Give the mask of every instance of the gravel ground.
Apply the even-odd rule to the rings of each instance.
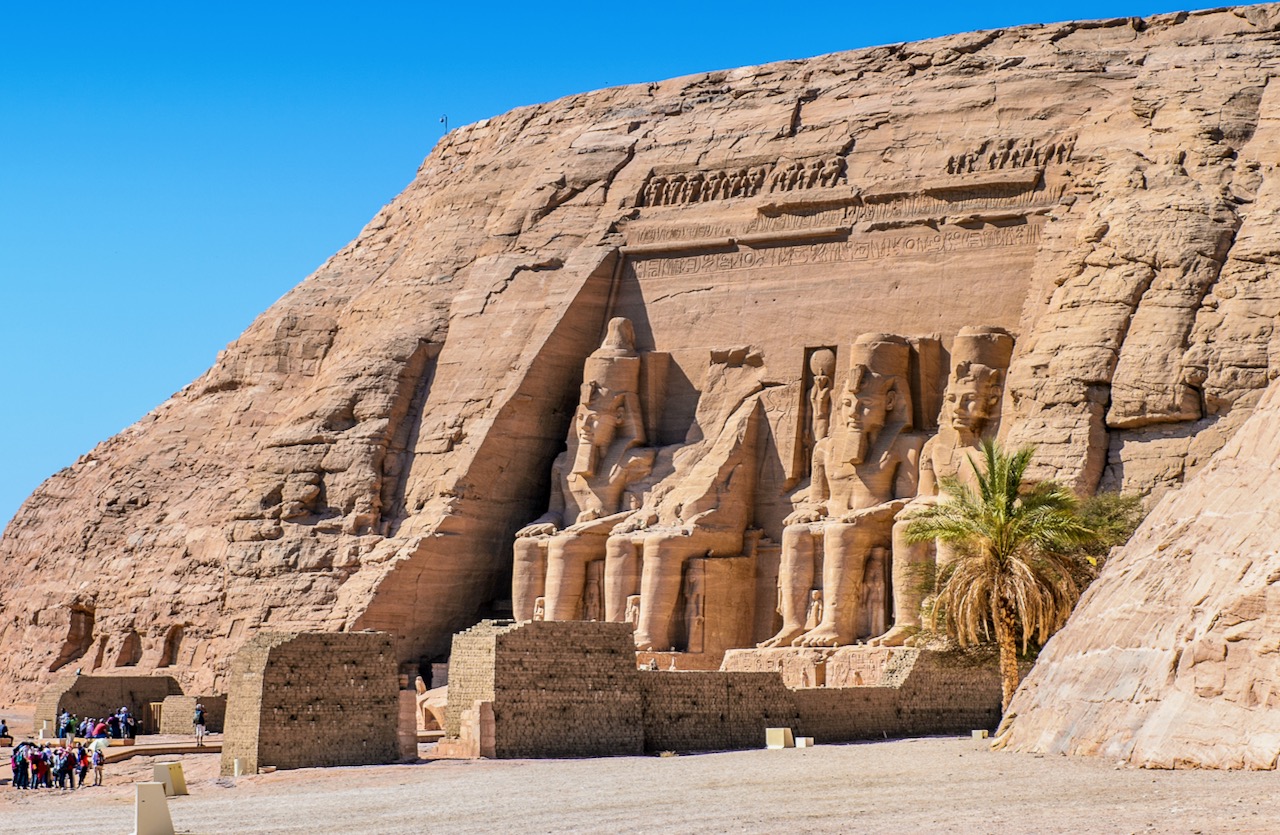
[[[182,757],[192,795],[169,801],[174,824],[179,833],[330,833],[611,832],[750,832],[1215,833],[1280,833],[1280,808],[1274,772],[1143,771],[1096,759],[1034,756],[990,751],[967,738],[942,737],[774,751],[761,750],[672,757],[626,757],[583,760],[424,761],[413,765],[301,770],[218,780],[216,754]],[[45,827],[55,820],[92,821],[96,833],[124,833],[132,831],[132,781],[149,777],[152,760],[140,758],[112,767],[107,787],[73,792],[16,792],[7,786],[7,769],[0,773],[0,818],[8,831]]]

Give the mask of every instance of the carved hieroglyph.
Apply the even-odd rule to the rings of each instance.
[[[871,642],[878,645],[898,646],[920,629],[922,599],[937,566],[942,566],[954,555],[944,543],[911,543],[905,535],[911,512],[947,499],[939,481],[952,476],[972,487],[976,487],[975,470],[970,462],[979,460],[982,440],[994,437],[998,430],[1005,379],[1013,349],[1013,339],[1005,330],[991,327],[964,328],[952,342],[950,370],[938,433],[925,444],[921,457],[918,492],[893,525],[893,589],[895,618],[893,629]]]
[[[903,337],[871,334],[860,337],[852,347],[848,378],[835,409],[835,430],[814,445],[811,482],[805,502],[788,517],[783,531],[780,576],[780,610],[783,622],[779,632],[760,646],[835,646],[853,643],[861,623],[866,563],[873,548],[888,544],[894,516],[915,492],[921,438],[912,434],[912,408],[908,378],[911,348]],[[822,569],[822,618],[814,628],[804,631],[820,553]]]
[[[341,251],[258,318],[197,381],[36,489],[0,539],[0,678],[23,700],[59,671],[165,670],[192,693],[224,690],[228,658],[257,630],[389,631],[405,675],[448,651],[450,635],[485,614],[509,614],[514,533],[547,508],[548,474],[569,433],[585,363],[617,316],[634,323],[642,403],[665,386],[661,412],[643,416],[647,446],[683,445],[706,392],[710,353],[741,345],[763,357],[752,525],[761,531],[757,553],[775,559],[793,491],[808,475],[805,366],[813,348],[837,347],[832,393],[843,391],[847,347],[862,333],[937,334],[945,346],[962,327],[987,323],[1017,334],[1002,430],[1013,443],[1037,443],[1037,474],[1065,477],[1086,493],[1100,486],[1161,492],[1178,487],[1233,436],[1280,367],[1280,177],[1280,49],[1274,5],[1199,13],[1004,29],[603,90],[519,109],[448,133],[426,159],[410,185]],[[760,558],[756,601],[773,597],[777,564]],[[682,177],[677,197],[657,199],[655,177]],[[644,357],[668,351],[668,368],[648,373]],[[767,640],[780,625],[758,623],[752,640]],[[118,578],[83,587],[83,576]]]
[[[605,342],[587,359],[581,393],[566,449],[553,462],[550,508],[543,516],[516,532],[513,577],[513,612],[516,620],[534,620],[536,599],[545,598],[545,620],[574,620],[582,617],[588,563],[604,558],[606,536],[618,522],[639,505],[639,499],[627,492],[628,487],[649,474],[656,450],[644,448],[645,434],[639,394],[641,361],[635,350],[633,325],[622,317],[611,320]]]

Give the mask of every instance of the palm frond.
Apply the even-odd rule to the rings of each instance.
[[[1089,571],[1079,558],[1080,548],[1095,539],[1097,533],[1078,515],[1078,501],[1070,489],[1055,482],[1024,484],[1035,450],[1029,446],[1008,454],[992,441],[985,441],[978,461],[971,458],[975,487],[950,476],[940,479],[940,487],[947,499],[908,516],[907,537],[910,541],[938,540],[952,545],[957,558],[941,570],[937,579],[937,598],[929,616],[935,630],[940,621],[963,647],[989,638],[997,605],[1006,600],[1016,614],[1024,653],[1031,642],[1042,644],[1064,624],[1078,598]]]

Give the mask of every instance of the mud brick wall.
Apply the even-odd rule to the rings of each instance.
[[[462,712],[470,709],[477,700],[492,701],[494,697],[496,638],[498,634],[504,634],[513,627],[507,622],[484,620],[470,628],[453,636],[449,665],[451,673],[446,710],[444,730],[447,737],[458,737],[460,733]]]
[[[203,704],[206,712],[206,730],[211,733],[223,733],[227,696],[170,696],[163,701],[159,734],[193,734],[194,727],[193,722],[194,711],[197,703]]]
[[[470,710],[477,700],[491,703],[494,717],[494,757],[537,757],[623,755],[642,752],[722,750],[763,746],[766,727],[789,727],[822,743],[958,732],[994,727],[999,721],[1001,692],[994,655],[941,653],[909,648],[867,651],[868,677],[874,673],[880,685],[849,687],[788,687],[781,671],[660,671],[636,670],[631,625],[584,622],[485,622],[455,637],[446,733],[458,737],[462,710]],[[837,664],[852,670],[863,661],[841,658]]]
[[[642,671],[639,677],[643,706],[643,722],[646,751],[652,753],[664,751],[701,751],[759,747],[763,744],[765,727],[796,727],[799,720],[797,708],[778,674],[773,672],[747,673]]]
[[[499,757],[571,757],[638,754],[644,751],[641,694],[637,681],[633,629],[630,624],[534,621],[496,635],[494,695],[495,755]],[[450,674],[458,681],[458,668],[453,667]]]
[[[883,686],[835,688],[803,688],[790,691],[800,714],[798,732],[822,742],[831,742],[965,732],[975,729],[994,729],[1000,719],[1001,688],[995,657],[933,652],[916,649],[896,649],[891,666],[885,670]]]
[[[145,721],[148,703],[161,702],[170,695],[182,695],[182,689],[172,676],[124,676],[82,675],[65,677],[44,690],[36,703],[34,731],[39,732],[43,721],[48,720],[51,733],[56,733],[56,717],[64,709],[80,717],[101,718],[118,712],[125,705],[139,722]],[[139,730],[154,733],[156,729],[144,728]]]
[[[397,735],[399,712],[398,666],[389,634],[360,631],[356,633],[259,633],[233,658],[220,772],[225,775],[234,773],[234,758],[243,757],[249,774],[264,765],[292,768],[391,763],[399,759]]]

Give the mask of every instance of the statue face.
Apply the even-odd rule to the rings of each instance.
[[[950,425],[953,429],[978,433],[982,431],[995,413],[1001,393],[997,375],[988,369],[981,369],[958,380],[953,380],[945,395],[945,405]]]
[[[851,374],[850,384],[843,393],[841,407],[845,424],[850,434],[862,434],[873,437],[885,426],[896,403],[896,393],[893,389],[893,378],[877,374],[864,367],[860,367]]]
[[[600,409],[594,404],[579,404],[575,416],[575,429],[580,444],[606,448],[613,442],[620,421],[618,413],[612,409]]]

